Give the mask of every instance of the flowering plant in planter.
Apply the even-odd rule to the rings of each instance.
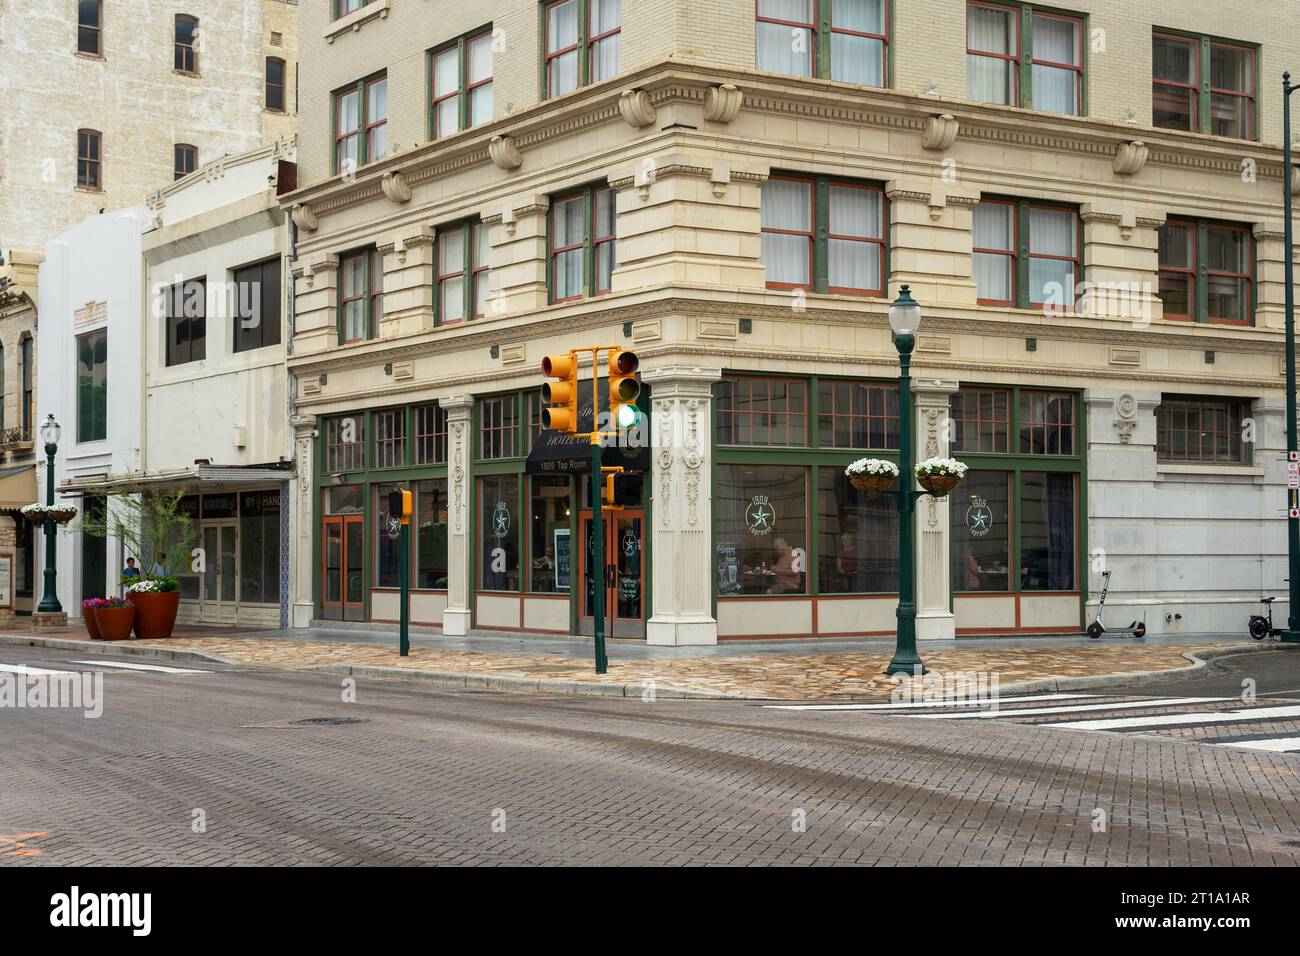
[[[104,640],[124,640],[129,638],[135,616],[134,606],[128,601],[122,598],[98,599],[100,603],[91,613],[100,637]]]
[[[857,490],[870,494],[878,494],[886,491],[899,475],[899,470],[896,464],[888,460],[872,458],[863,458],[849,464],[845,471],[846,476]]]
[[[159,578],[143,578],[137,579],[126,587],[126,592],[130,594],[153,593],[167,593],[179,591],[179,580],[171,576]]]
[[[965,475],[968,469],[966,464],[953,458],[939,457],[930,457],[915,466],[914,471],[917,482],[931,494],[937,496],[947,495]]]
[[[32,523],[36,525],[43,524],[50,516],[48,506],[39,502],[26,505],[21,508],[21,514],[25,517]]]
[[[142,639],[160,639],[172,636],[179,605],[180,592],[179,581],[173,576],[154,578],[144,578],[129,585],[126,590],[127,597],[134,606],[136,614],[134,624],[136,637]]]
[[[102,607],[109,606],[105,598],[92,598],[81,601],[81,606],[83,610],[93,610]]]
[[[74,506],[70,505],[56,505],[48,507],[47,512],[49,517],[61,524],[65,524],[73,520],[78,513],[78,509]]]

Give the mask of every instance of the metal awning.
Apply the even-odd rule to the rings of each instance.
[[[37,501],[36,477],[34,463],[4,468],[0,468],[0,510],[14,510]]]
[[[216,491],[219,486],[239,486],[282,482],[292,479],[294,472],[292,463],[285,462],[283,468],[272,465],[238,466],[201,466],[157,473],[108,477],[102,476],[90,476],[71,479],[64,482],[58,488],[59,494],[66,496],[82,496],[89,490],[112,493],[128,493],[147,490],[172,491],[191,489],[202,491],[204,485]]]

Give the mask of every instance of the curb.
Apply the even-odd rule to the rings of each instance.
[[[1250,653],[1275,648],[1273,644],[1262,642],[1258,644],[1240,644],[1204,648],[1194,651],[1183,652],[1181,656],[1191,662],[1188,666],[1150,671],[1141,671],[1113,674],[1040,679],[1016,682],[999,686],[998,695],[1058,691],[1081,689],[1099,689],[1117,686],[1159,684],[1167,681],[1189,676],[1207,667],[1208,661],[1221,657]]]
[[[0,634],[0,645],[43,647],[69,650],[90,654],[120,654],[126,656],[137,656],[156,659],[215,663],[243,667],[255,667],[260,666],[201,651],[169,649],[143,645],[135,641],[110,642],[60,638],[48,638],[32,636]]]

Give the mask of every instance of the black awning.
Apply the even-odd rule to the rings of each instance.
[[[534,440],[525,468],[527,474],[552,474],[589,473],[591,466],[591,447],[589,439],[543,429]],[[649,472],[651,461],[649,415],[643,406],[642,422],[637,428],[624,430],[625,445],[610,445],[602,449],[602,464],[606,466],[620,466],[630,471]],[[591,430],[593,418],[592,383],[589,379],[580,379],[578,385],[578,428],[583,431]],[[602,395],[601,410],[608,411],[608,398]]]

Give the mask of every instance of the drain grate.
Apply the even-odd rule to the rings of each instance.
[[[1293,848],[1300,848],[1300,840],[1281,840],[1281,845],[1286,847]]]
[[[314,726],[335,726],[357,724],[369,722],[369,720],[363,718],[349,717],[311,717],[292,721],[291,723],[295,725]]]

